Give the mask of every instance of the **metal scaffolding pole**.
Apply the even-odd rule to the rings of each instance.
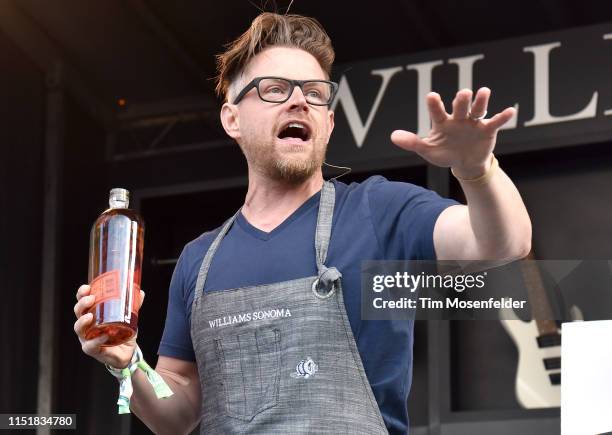
[[[45,111],[46,117],[45,126],[44,164],[42,251],[43,255],[41,279],[40,312],[40,335],[37,412],[40,415],[52,414],[53,410],[55,358],[55,336],[56,322],[55,309],[56,303],[61,239],[60,234],[61,212],[61,182],[64,135],[64,93],[62,83],[62,69],[59,63],[46,77],[47,93],[46,91]],[[50,433],[49,427],[41,426],[37,430],[37,434],[41,435]]]

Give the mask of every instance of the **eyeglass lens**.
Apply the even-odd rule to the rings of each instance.
[[[263,100],[271,102],[282,102],[287,100],[289,95],[292,91],[292,84],[287,80],[275,78],[267,78],[259,81],[259,95]],[[332,94],[332,86],[328,83],[320,81],[305,81],[302,87],[302,91],[308,103],[324,105],[328,103]]]

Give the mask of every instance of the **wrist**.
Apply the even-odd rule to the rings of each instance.
[[[489,180],[496,170],[498,166],[498,162],[494,155],[492,153],[483,166],[469,169],[461,169],[454,167],[451,168],[451,172],[455,178],[462,182],[481,184]]]
[[[137,345],[127,368],[119,369],[106,364],[105,366],[109,372],[119,380],[119,397],[117,401],[118,409],[118,414],[123,414],[130,413],[130,402],[133,392],[132,375],[136,370],[141,369],[144,373],[148,381],[151,385],[155,394],[158,399],[164,399],[174,394],[162,377],[152,368],[148,365],[144,359],[140,349]]]
[[[142,351],[140,349],[137,345],[134,349],[133,355],[124,368],[119,368],[112,366],[109,364],[105,364],[107,371],[117,378],[121,379],[128,375],[127,371],[131,373],[136,369],[138,362],[142,361],[143,359]]]

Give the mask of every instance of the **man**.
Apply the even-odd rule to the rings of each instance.
[[[417,153],[435,166],[450,167],[465,192],[467,207],[416,186],[373,177],[361,183],[324,182],[321,170],[327,145],[334,126],[334,114],[328,109],[338,85],[328,82],[334,55],[328,36],[316,21],[305,17],[264,13],[218,59],[218,90],[225,99],[220,115],[225,132],[239,144],[248,162],[249,185],[243,207],[221,227],[185,245],[171,282],[167,319],[156,369],[176,394],[159,401],[141,371],[134,372],[132,411],[157,433],[187,433],[200,422],[202,433],[387,433],[406,433],[409,427],[406,406],[412,371],[412,321],[361,322],[359,270],[362,259],[513,259],[524,257],[530,250],[531,223],[519,194],[492,154],[498,129],[515,114],[509,109],[484,120],[490,91],[480,88],[473,101],[471,90],[458,91],[450,116],[435,92],[426,97],[433,127],[425,140],[405,131],[394,131],[390,139],[398,146]],[[113,367],[127,367],[136,347],[135,340],[119,347],[103,348],[104,337],[86,342],[82,337],[92,318],[83,314],[94,302],[87,285],[77,291],[75,328],[85,353]]]

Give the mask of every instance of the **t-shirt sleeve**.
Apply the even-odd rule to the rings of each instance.
[[[370,212],[375,233],[385,259],[394,260],[436,260],[433,238],[433,232],[436,220],[442,211],[448,207],[459,203],[450,199],[443,198],[435,192],[409,183],[399,182],[391,182],[382,177],[375,177],[368,189]]]
[[[158,352],[158,355],[167,356],[190,361],[195,361],[195,357],[190,332],[190,327],[186,310],[187,309],[186,266],[186,247],[181,254],[175,267],[170,284],[167,313],[164,330]]]

